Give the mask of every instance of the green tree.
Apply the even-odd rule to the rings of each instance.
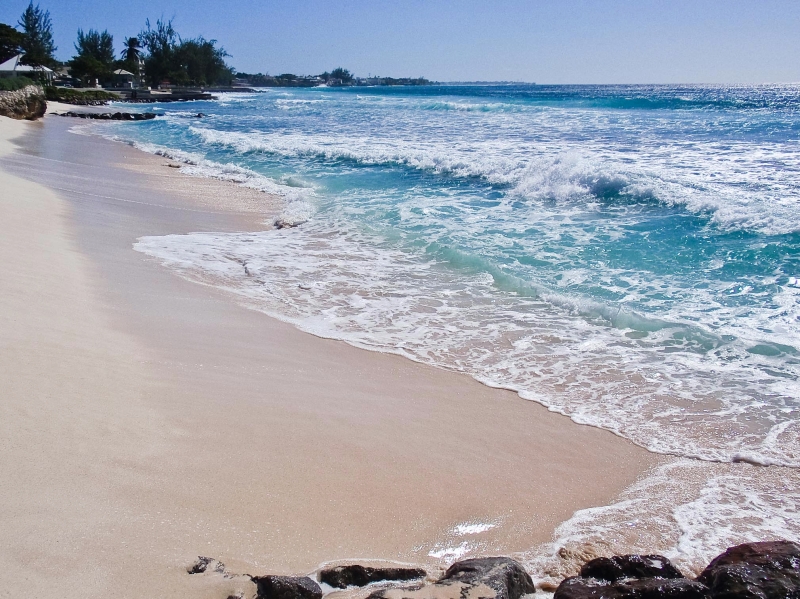
[[[135,74],[137,78],[140,76],[139,69],[139,59],[142,53],[140,43],[138,37],[130,37],[125,39],[125,46],[121,54],[122,62],[122,67],[130,72]]]
[[[141,46],[147,50],[147,54],[145,58],[145,74],[151,85],[155,86],[164,80],[174,81],[176,73],[176,62],[175,49],[179,41],[179,37],[172,24],[172,20],[165,22],[161,19],[157,20],[154,29],[148,19],[146,23],[146,29],[141,32],[138,37]]]
[[[15,56],[21,52],[23,38],[23,34],[13,27],[6,24],[0,23],[0,63],[5,61]]]
[[[22,29],[23,38],[21,48],[25,55],[24,62],[29,65],[54,67],[57,63],[54,57],[56,47],[53,42],[52,25],[49,12],[40,8],[38,4],[34,6],[32,1],[23,13],[18,24]]]
[[[148,19],[146,29],[141,32],[138,38],[142,47],[146,48],[145,67],[146,76],[151,85],[157,85],[165,80],[177,85],[205,85],[221,83],[229,84],[233,78],[233,70],[226,64],[224,59],[228,55],[223,48],[217,46],[216,40],[207,40],[201,36],[194,39],[183,40],[174,29],[171,20],[165,22],[159,19],[153,27]]]
[[[224,59],[229,54],[222,48],[216,47],[216,40],[206,40],[201,36],[195,39],[182,40],[177,49],[178,60],[186,76],[184,80],[193,85],[209,85],[223,83],[229,85],[233,77],[233,71],[226,64]]]
[[[108,81],[112,76],[115,58],[113,47],[113,36],[106,31],[101,32],[91,29],[85,34],[82,29],[78,31],[78,39],[75,45],[77,55],[69,62],[72,76],[87,82],[97,79],[102,82]]]
[[[347,83],[352,82],[353,76],[348,70],[340,67],[339,67],[330,72],[330,78],[334,79],[338,79],[342,81],[342,83]]]

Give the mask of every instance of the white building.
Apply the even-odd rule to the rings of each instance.
[[[0,64],[0,77],[6,78],[20,76],[32,76],[35,80],[41,76],[49,83],[52,83],[54,72],[50,69],[44,66],[39,66],[35,67],[27,65],[21,64],[22,54],[19,54]]]

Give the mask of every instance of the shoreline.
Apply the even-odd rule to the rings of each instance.
[[[167,159],[99,138],[72,135],[63,119],[45,119],[43,123],[24,124],[17,152],[0,160],[4,185],[11,180],[63,210],[48,217],[64,242],[50,257],[75,256],[87,290],[82,304],[99,322],[97,335],[108,336],[107,354],[94,362],[120,358],[117,345],[133,348],[123,361],[140,370],[117,381],[137,397],[128,404],[144,411],[126,423],[131,438],[124,457],[110,456],[105,442],[93,445],[100,462],[108,458],[108,482],[96,481],[122,515],[119,529],[106,525],[100,536],[111,542],[92,549],[80,545],[72,564],[83,584],[75,593],[98,595],[126,580],[131,597],[143,594],[142,578],[129,572],[143,567],[150,577],[146,590],[217,597],[183,576],[186,565],[199,554],[211,555],[239,569],[296,573],[358,555],[436,567],[448,560],[427,555],[472,542],[476,551],[464,555],[522,552],[551,539],[553,529],[579,509],[608,503],[661,459],[607,431],[581,425],[507,391],[490,388],[466,376],[311,335],[239,305],[224,292],[187,282],[131,248],[140,236],[183,232],[260,230],[277,203],[266,194],[230,183],[194,177],[163,166]],[[97,426],[114,428],[122,412],[106,408],[96,397],[86,401],[99,411]],[[33,283],[46,286],[47,259],[16,283],[24,294]],[[472,537],[453,532],[459,523],[490,523],[495,527]],[[41,496],[42,481],[21,479],[20,498]],[[43,315],[36,306],[19,305],[17,321],[30,323]],[[39,416],[56,431],[64,424],[45,401]],[[25,463],[38,446],[19,437],[15,456]],[[107,565],[108,580],[91,583],[90,563]],[[35,564],[22,575],[12,567],[12,589],[40,570]],[[75,447],[57,445],[56,463],[70,462]],[[42,510],[40,520],[59,531],[52,506]],[[4,558],[18,565],[19,553],[7,548]],[[22,385],[9,403],[17,406],[27,388]],[[124,555],[113,555],[120,542],[130,547]],[[65,467],[64,476],[77,475],[76,466]],[[27,421],[12,413],[8,425]],[[137,495],[139,514],[126,493]],[[69,343],[55,355],[69,357]],[[26,220],[25,228],[38,227],[38,220]],[[9,120],[0,120],[5,138]]]

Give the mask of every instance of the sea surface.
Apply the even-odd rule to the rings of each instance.
[[[506,388],[582,423],[607,429],[669,459],[611,505],[580,512],[560,528],[552,546],[530,549],[529,563],[543,580],[571,567],[565,562],[601,551],[660,550],[691,571],[733,542],[779,538],[800,539],[800,86],[618,86],[448,85],[424,87],[265,90],[250,94],[226,94],[212,102],[154,105],[161,118],[149,122],[90,125],[98,132],[180,161],[187,173],[230,180],[285,197],[281,224],[297,226],[252,233],[208,233],[142,238],[134,246],[188,278],[228,289],[246,304],[312,333],[469,374],[487,385]],[[480,534],[494,523],[469,523],[455,545],[431,548],[431,555],[447,559],[481,549]]]

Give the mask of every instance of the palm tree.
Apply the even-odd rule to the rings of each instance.
[[[127,69],[135,75],[138,81],[141,74],[140,69],[141,46],[138,37],[128,37],[124,42],[125,46],[121,54],[122,59]]]
[[[141,46],[137,37],[130,37],[125,39],[125,47],[121,54],[123,60],[132,62],[137,61],[141,53]]]

